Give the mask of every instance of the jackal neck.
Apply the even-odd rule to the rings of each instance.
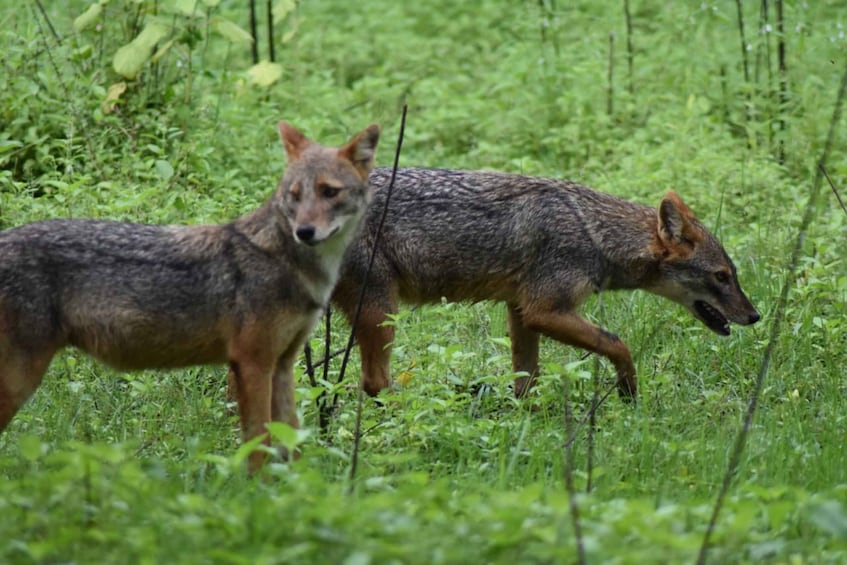
[[[279,256],[280,260],[291,262],[298,268],[319,278],[324,274],[320,266],[319,255],[314,248],[297,243],[288,222],[276,209],[272,199],[258,209],[243,216],[233,223],[234,227],[239,231],[258,249],[266,254]]]
[[[289,223],[276,208],[272,199],[256,210],[236,220],[232,225],[258,249],[265,254],[275,256],[282,263],[287,264],[298,281],[312,296],[315,301],[323,306],[328,302],[331,291],[337,281],[344,252],[352,236],[339,238],[324,242],[314,247],[299,243],[295,239]]]
[[[603,256],[603,277],[600,287],[607,290],[647,288],[658,278],[661,258],[656,252],[656,243],[658,226],[655,209],[649,207],[630,203],[633,207],[625,217],[617,218],[613,226],[608,226],[617,232],[613,235],[594,232],[594,241]]]

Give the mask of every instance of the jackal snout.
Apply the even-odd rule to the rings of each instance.
[[[671,191],[663,199],[658,212],[658,246],[663,257],[660,266],[661,273],[651,290],[684,306],[698,319],[718,335],[730,335],[730,322],[745,325],[756,323],[761,316],[741,288],[737,278],[735,266],[716,238],[706,230],[682,201],[677,194]]]
[[[312,246],[317,245],[339,234],[346,234],[357,225],[371,197],[368,180],[379,135],[379,127],[373,124],[340,149],[324,147],[310,141],[296,130],[283,122],[278,126],[288,157],[288,166],[281,182],[283,212],[297,241]]]

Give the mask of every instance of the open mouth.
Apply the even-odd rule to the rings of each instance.
[[[730,335],[730,328],[729,321],[716,309],[705,301],[694,301],[694,308],[702,322],[710,329],[714,332],[720,335],[726,336]]]

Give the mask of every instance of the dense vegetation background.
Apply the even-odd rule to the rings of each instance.
[[[0,225],[5,228],[48,217],[82,216],[162,223],[223,222],[251,210],[270,194],[284,166],[275,123],[287,119],[319,142],[338,143],[373,121],[384,126],[379,164],[390,165],[403,103],[410,105],[401,165],[491,169],[567,178],[640,202],[656,204],[673,187],[724,243],[764,321],[720,339],[676,306],[642,293],[609,294],[592,301],[584,312],[630,344],[640,376],[642,401],[630,407],[611,397],[597,409],[595,432],[579,427],[574,446],[574,498],[565,490],[565,400],[578,420],[589,410],[596,378],[604,389],[613,379],[611,368],[555,343],[543,343],[544,374],[532,409],[512,399],[504,312],[499,304],[442,305],[400,312],[393,367],[399,385],[381,406],[366,400],[358,475],[348,479],[359,372],[355,355],[344,382],[337,386],[338,359],[317,387],[300,379],[304,458],[294,465],[273,464],[266,482],[246,478],[234,414],[226,405],[223,367],[130,374],[116,373],[72,350],[56,358],[40,390],[0,438],[0,562],[505,562],[573,562],[578,554],[569,500],[578,505],[583,543],[589,561],[631,563],[692,561],[698,552],[765,350],[798,228],[811,191],[847,61],[847,13],[841,0],[785,1],[783,33],[778,30],[776,2],[667,2],[630,0],[630,32],[623,1],[274,1],[274,62],[253,63],[246,3],[205,1],[0,2]],[[847,435],[845,216],[825,182],[808,231],[752,429],[716,528],[709,557],[715,562],[843,562],[847,557]],[[844,121],[840,122],[826,166],[836,188],[847,185]],[[329,386],[341,395],[326,438],[318,435],[315,396]],[[258,56],[269,59],[266,3],[258,3]],[[347,339],[340,318],[333,336],[334,349]],[[779,39],[785,46],[784,70],[779,65]],[[321,331],[312,346],[322,352]]]

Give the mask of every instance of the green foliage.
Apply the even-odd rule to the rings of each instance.
[[[760,33],[760,3],[744,3],[751,80],[743,79],[734,4],[632,2],[634,63],[630,93],[623,10],[619,2],[398,2],[387,0],[274,3],[277,62],[252,68],[243,2],[114,0],[44,4],[60,39],[54,38],[35,6],[0,1],[3,47],[0,76],[0,223],[4,228],[47,217],[82,216],[166,223],[222,222],[254,208],[271,192],[284,165],[274,123],[287,119],[321,142],[337,143],[374,120],[384,125],[380,164],[390,164],[402,103],[411,106],[401,165],[485,168],[569,178],[640,202],[655,203],[672,187],[722,240],[738,266],[739,277],[764,316],[761,323],[718,339],[681,309],[642,293],[607,294],[589,301],[584,313],[628,342],[639,369],[641,402],[627,407],[612,396],[598,409],[589,492],[587,428],[580,427],[575,442],[577,499],[591,562],[690,562],[696,555],[760,361],[793,241],[825,138],[847,47],[845,15],[838,0],[786,3],[787,98],[780,98],[774,13]],[[115,373],[73,350],[58,356],[39,391],[0,437],[0,562],[573,562],[576,551],[564,474],[564,378],[576,417],[587,413],[597,378],[605,390],[613,381],[610,367],[550,341],[542,341],[543,375],[531,402],[513,399],[505,315],[502,306],[441,304],[399,312],[392,366],[398,389],[378,403],[366,400],[358,478],[348,483],[359,369],[355,351],[344,382],[337,385],[338,359],[314,389],[303,375],[297,392],[305,432],[279,425],[270,430],[280,444],[302,446],[304,457],[294,464],[271,463],[264,481],[245,477],[243,460],[254,446],[239,446],[237,417],[225,400],[223,370],[214,366],[173,372]],[[847,218],[830,197],[816,212],[747,450],[713,538],[713,562],[843,562],[847,553],[847,464],[844,447],[847,277],[843,254]],[[314,399],[324,388],[341,393],[327,438],[317,433]],[[838,187],[847,185],[843,121],[827,169]],[[611,114],[608,110],[609,33],[615,33]],[[346,325],[333,317],[332,350],[346,343]],[[314,353],[324,350],[321,330],[311,341]]]

